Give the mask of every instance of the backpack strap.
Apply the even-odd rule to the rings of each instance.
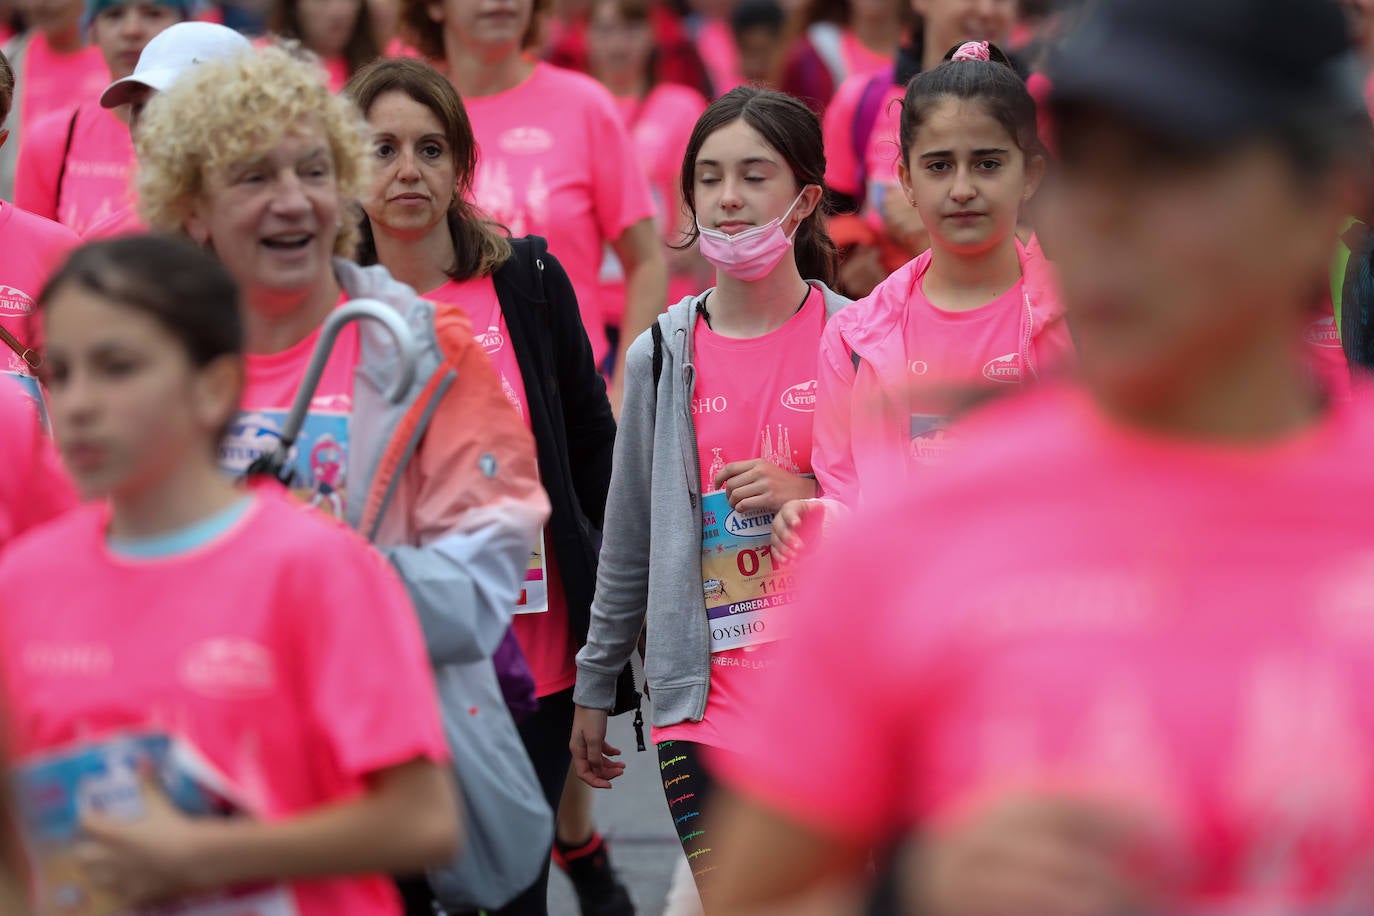
[[[655,393],[656,393],[662,372],[663,364],[663,333],[660,325],[656,319],[651,328],[651,335],[653,343],[652,372]]]
[[[0,325],[0,340],[31,368],[35,370],[41,367],[43,361],[41,355],[35,350],[26,346],[5,328]]]
[[[859,200],[866,199],[867,171],[867,150],[887,89],[894,83],[894,70],[889,67],[877,72],[867,81],[859,100],[851,126],[851,145],[859,171]]]
[[[74,130],[81,110],[79,104],[74,110],[69,123],[56,182],[55,211],[60,219],[60,206],[62,198],[63,185],[70,151],[73,142]]]

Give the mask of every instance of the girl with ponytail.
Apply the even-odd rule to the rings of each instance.
[[[911,80],[901,109],[899,180],[906,201],[919,212],[930,236],[930,249],[893,274],[824,331],[816,408],[813,461],[823,497],[785,506],[774,525],[774,548],[785,560],[804,545],[797,531],[811,511],[853,508],[903,478],[942,461],[952,444],[949,422],[967,400],[1032,382],[1066,361],[1073,349],[1049,267],[1034,237],[1024,245],[1016,235],[1018,216],[1036,191],[1046,166],[1038,135],[1035,103],[1002,51],[987,42],[967,42],[949,51],[943,64]]]

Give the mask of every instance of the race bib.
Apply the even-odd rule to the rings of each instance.
[[[705,603],[710,625],[712,653],[764,644],[781,638],[781,624],[773,610],[793,602],[793,574],[775,569],[771,547],[773,513],[764,511],[740,513],[731,509],[724,490],[703,496],[702,574]]]
[[[548,612],[548,590],[545,559],[546,551],[544,534],[541,529],[537,543],[531,553],[523,587],[516,604],[515,614],[534,614]]]
[[[137,820],[143,813],[148,797],[144,772],[151,767],[161,792],[181,811],[195,817],[228,816],[243,809],[236,799],[241,794],[217,771],[187,745],[156,733],[131,733],[26,761],[15,769],[14,778],[24,838],[31,855],[40,910],[77,916],[140,916],[153,910],[138,910],[113,893],[89,883],[76,855],[83,815],[94,812],[119,820]],[[157,916],[297,916],[294,895],[284,885],[260,886],[214,891],[156,908]]]
[[[944,416],[932,415],[912,414],[910,418],[910,456],[916,464],[924,466],[936,466],[945,462],[953,445],[948,421]]]

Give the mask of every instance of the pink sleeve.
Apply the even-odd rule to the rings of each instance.
[[[414,609],[402,584],[384,557],[347,529],[336,528],[334,539],[319,537],[320,563],[303,564],[286,598],[293,606],[282,611],[296,617],[301,689],[305,692],[318,730],[344,771],[358,778],[420,757],[443,762],[448,756],[433,679]]]
[[[841,337],[838,324],[832,319],[823,331],[817,369],[817,398],[813,421],[812,465],[819,487],[819,495],[839,502],[851,508],[857,504],[858,482],[852,447],[852,395],[856,373],[851,354]]]
[[[29,212],[56,221],[58,217],[57,184],[66,144],[67,134],[72,125],[73,109],[67,109],[50,113],[37,121],[24,136],[17,159],[14,192],[14,204]]]
[[[833,190],[855,197],[862,196],[862,164],[855,154],[852,132],[859,100],[870,77],[864,75],[847,79],[838,89],[825,111],[823,125],[823,139],[826,158],[826,183]]]
[[[911,747],[917,723],[901,720],[900,707],[910,708],[911,667],[888,665],[882,610],[900,599],[889,585],[891,578],[860,571],[904,568],[911,560],[901,549],[910,542],[884,533],[905,528],[904,520],[888,518],[889,524],[869,524],[867,533],[848,525],[798,592],[806,597],[795,606],[794,630],[778,647],[778,658],[761,687],[754,718],[756,726],[743,742],[743,754],[712,755],[713,771],[735,791],[799,824],[862,845],[875,845],[890,835],[911,807],[901,795],[912,779],[902,773],[913,765],[902,749]],[[903,685],[886,683],[901,677]],[[866,512],[859,519],[874,521]]]
[[[0,384],[0,442],[4,447],[3,463],[11,472],[0,476],[0,545],[30,529],[57,517],[77,505],[76,491],[60,463],[54,447],[40,427],[36,410],[27,396],[12,381],[4,380]]]
[[[641,220],[655,217],[655,209],[648,182],[629,134],[616,112],[613,102],[608,95],[594,95],[587,109],[588,158],[592,173],[592,192],[598,228],[603,239],[610,241],[618,239],[627,228]]]

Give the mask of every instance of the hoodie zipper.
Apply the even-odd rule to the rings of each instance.
[[[701,565],[702,550],[701,483],[700,453],[697,433],[691,413],[691,404],[694,393],[695,373],[694,363],[686,358],[690,342],[688,335],[693,333],[697,316],[692,312],[691,327],[684,332],[682,351],[683,369],[684,414],[690,434],[692,462],[690,466],[695,469],[695,477],[689,476],[688,485],[689,497],[696,516],[695,529],[698,535],[698,548],[696,552],[698,563],[698,581],[705,577]],[[710,690],[711,652],[708,620],[708,635],[705,667],[707,692],[698,715],[698,721],[703,718]],[[702,613],[707,614],[703,597]]]
[[[1032,338],[1033,320],[1033,313],[1029,294],[1023,290],[1023,299],[1025,307],[1026,325],[1022,345],[1022,354],[1023,366],[1030,377],[1038,381],[1038,374],[1031,359],[1031,350],[1030,346]],[[1027,379],[1023,376],[1023,384]]]

